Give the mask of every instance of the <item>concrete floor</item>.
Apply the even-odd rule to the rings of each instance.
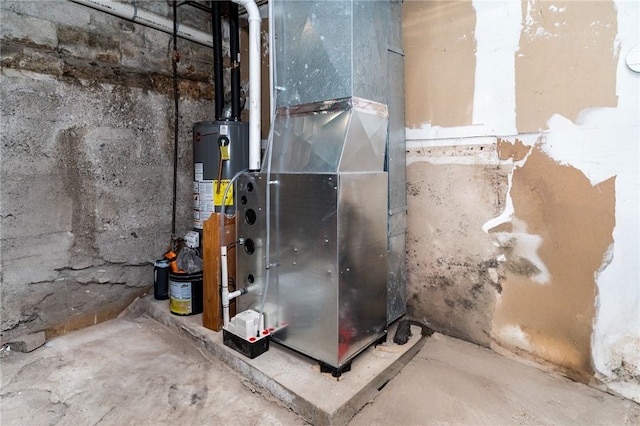
[[[302,419],[267,396],[256,393],[249,382],[176,331],[144,316],[117,319],[52,340],[36,351],[26,354],[3,350],[1,355],[0,424],[5,425],[99,424],[110,425],[218,424],[223,425],[289,425],[306,424]],[[379,392],[378,396],[350,421],[350,425],[503,424],[579,424],[640,425],[640,405],[540,371],[465,342],[435,333],[410,363]]]
[[[367,406],[352,420],[351,425],[426,425],[443,424],[466,425],[640,425],[640,406],[633,401],[614,396],[559,376],[554,376],[470,343],[435,333],[412,361],[387,385],[373,403]]]
[[[287,425],[306,424],[297,415],[245,387],[242,378],[220,361],[211,359],[189,340],[149,317],[116,319],[54,339],[32,353],[3,352],[2,357],[0,415],[0,422],[3,426],[16,425],[201,425]]]
[[[171,314],[167,301],[158,301],[151,297],[137,299],[127,310],[127,315],[133,316],[146,315],[188,337],[209,354],[228,365],[241,375],[248,378],[256,390],[269,393],[308,422],[315,425],[341,425],[347,422],[368,403],[376,398],[382,388],[416,355],[426,342],[427,338],[422,336],[420,327],[412,326],[412,335],[405,345],[397,345],[389,337],[384,344],[369,346],[352,361],[352,369],[338,380],[329,373],[321,373],[318,362],[275,343],[270,344],[267,352],[251,360],[223,344],[222,334],[203,327],[202,315],[180,316]],[[396,324],[388,328],[388,335],[394,336]]]

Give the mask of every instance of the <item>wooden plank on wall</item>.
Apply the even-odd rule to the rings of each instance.
[[[221,297],[220,254],[220,214],[216,213],[203,223],[203,261],[204,265],[203,274],[203,326],[214,331],[220,331],[223,324]],[[235,280],[236,258],[235,246],[231,246],[228,251],[229,291],[235,290]],[[236,240],[235,217],[225,218],[225,244],[229,245]],[[231,306],[231,315],[235,315],[235,300]]]

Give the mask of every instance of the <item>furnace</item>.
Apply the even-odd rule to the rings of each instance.
[[[351,360],[370,345],[385,339],[388,324],[403,315],[406,303],[404,267],[404,219],[406,208],[404,156],[404,112],[402,106],[403,59],[401,46],[401,3],[390,1],[343,1],[319,2],[274,0],[273,4],[275,117],[261,171],[241,175],[238,179],[236,200],[237,234],[241,247],[237,251],[237,287],[246,293],[237,299],[239,311],[261,316],[260,330],[268,330],[272,340],[318,360],[324,368],[337,375],[349,369]],[[232,319],[226,333],[248,323],[241,318]]]

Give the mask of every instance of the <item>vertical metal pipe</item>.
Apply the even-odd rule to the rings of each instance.
[[[229,1],[230,45],[231,69],[231,119],[235,121],[240,121],[240,61],[240,42],[238,4]]]
[[[224,93],[223,70],[222,36],[221,5],[219,1],[211,1],[212,17],[213,48],[214,70],[214,90],[215,120],[220,120],[222,116],[222,112],[224,107]]]
[[[179,102],[177,65],[179,58],[179,54],[177,48],[177,1],[173,0],[173,55],[172,59],[173,81],[174,113],[175,111],[174,122],[174,136],[173,169],[173,182],[172,205],[172,240],[175,236],[176,232],[177,182],[178,154],[179,119]]]

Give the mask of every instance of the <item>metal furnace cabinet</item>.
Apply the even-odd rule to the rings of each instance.
[[[280,330],[272,337],[276,341],[335,368],[340,368],[361,351],[384,335],[386,331],[387,291],[387,243],[386,232],[387,174],[383,172],[323,173],[312,174],[276,173],[270,175],[271,205],[269,219],[271,223],[270,239],[272,264],[269,274],[269,286],[265,306],[265,327]],[[238,287],[250,288],[249,293],[238,298],[239,310],[253,309],[259,311],[267,281],[266,256],[266,201],[267,173],[256,173],[240,177],[238,188],[238,237],[245,239],[243,245],[238,247]]]

